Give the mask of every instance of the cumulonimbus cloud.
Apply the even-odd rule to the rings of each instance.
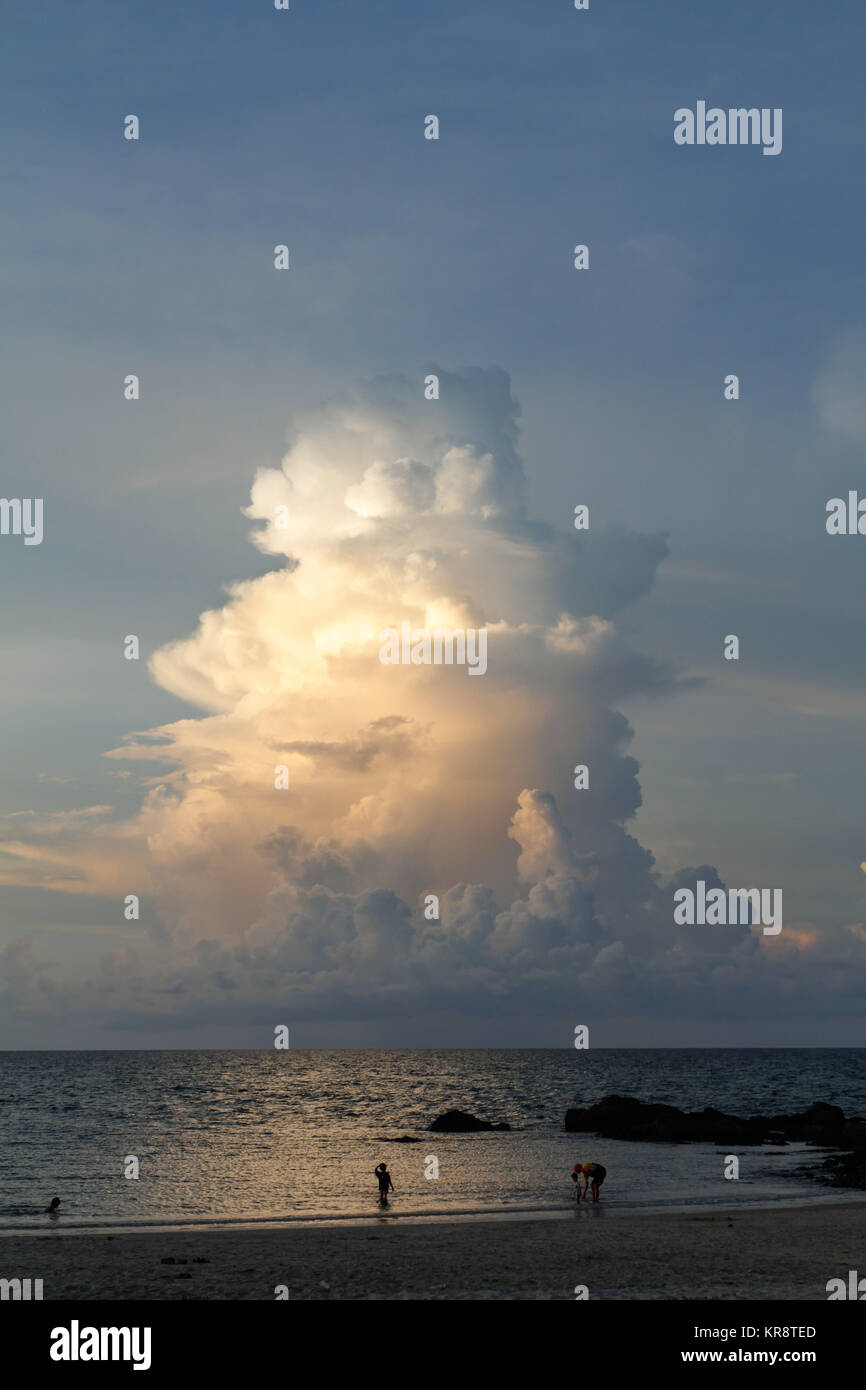
[[[157,683],[204,712],[130,739],[113,757],[160,765],[137,819],[110,832],[123,849],[126,890],[148,893],[172,949],[172,961],[157,972],[142,969],[134,952],[107,958],[102,979],[89,984],[113,1018],[248,1019],[280,1000],[298,1017],[355,1017],[463,1007],[475,1013],[585,1001],[599,1011],[676,1007],[716,1009],[797,993],[806,941],[777,946],[773,963],[758,932],[740,926],[713,933],[673,925],[672,884],[660,881],[651,856],[626,829],[642,802],[628,722],[616,705],[637,693],[664,695],[678,684],[672,672],[622,639],[616,617],[648,591],[667,549],[663,537],[634,535],[592,519],[589,532],[532,521],[517,443],[518,410],[504,371],[439,372],[440,399],[427,402],[415,382],[389,378],[302,420],[281,466],[257,473],[247,514],[256,524],[254,542],[283,566],[233,588],[224,607],[203,614],[195,633],[156,652],[149,666]],[[379,659],[382,631],[408,621],[413,628],[487,630],[488,671],[473,680],[460,665],[384,665]],[[77,831],[75,849],[82,892],[116,886],[100,866],[111,845],[96,828]],[[13,962],[22,997],[34,996],[34,960],[18,947]],[[852,933],[843,950],[863,970],[866,945]],[[62,880],[62,835],[51,836],[51,858]],[[589,789],[574,789],[575,765],[589,767]],[[439,918],[424,912],[430,894],[439,898]],[[288,769],[288,789],[275,786],[278,766]],[[580,458],[575,459],[575,502],[580,502]],[[714,868],[690,873],[718,883]]]

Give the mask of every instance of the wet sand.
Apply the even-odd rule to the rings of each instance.
[[[576,1285],[586,1285],[590,1299],[827,1300],[826,1281],[866,1267],[866,1203],[695,1214],[610,1215],[601,1204],[578,1209],[566,1219],[410,1224],[373,1218],[369,1226],[119,1233],[62,1233],[0,1239],[0,1278],[42,1278],[45,1300],[274,1300],[276,1286],[285,1285],[292,1300],[422,1299],[574,1299]]]

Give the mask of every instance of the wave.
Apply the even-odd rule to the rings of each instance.
[[[224,1216],[156,1216],[122,1221],[116,1218],[34,1222],[9,1226],[0,1223],[0,1238],[28,1235],[122,1234],[140,1232],[193,1232],[205,1230],[282,1229],[408,1221],[433,1224],[457,1220],[566,1219],[578,1217],[694,1214],[742,1211],[745,1205],[752,1209],[793,1209],[810,1206],[863,1201],[862,1193],[812,1190],[798,1199],[788,1195],[774,1199],[763,1194],[718,1201],[676,1199],[643,1203],[607,1201],[597,1205],[589,1203],[576,1208],[573,1202],[554,1207],[540,1207],[536,1204],[454,1206],[447,1208],[380,1208],[335,1212]]]

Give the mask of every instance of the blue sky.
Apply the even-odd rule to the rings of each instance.
[[[202,612],[225,603],[226,586],[280,566],[251,545],[246,507],[256,469],[277,467],[300,414],[378,377],[481,365],[507,370],[517,402],[529,516],[566,528],[576,501],[590,503],[594,527],[665,537],[668,551],[647,592],[630,596],[615,621],[634,648],[696,680],[658,697],[622,692],[644,805],[628,828],[668,875],[685,865],[712,863],[726,882],[784,885],[787,919],[813,935],[864,921],[862,538],[825,535],[825,501],[864,484],[866,333],[861,241],[863,182],[862,15],[850,4],[685,5],[529,3],[303,3],[279,14],[265,3],[40,4],[11,14],[1,82],[7,194],[3,210],[4,495],[45,497],[44,545],[0,539],[4,607],[1,826],[8,839],[28,820],[109,805],[118,824],[138,813],[146,784],[102,755],[132,733],[202,713],[117,654],[125,633],[139,633],[145,655],[192,632]],[[97,971],[104,951],[131,946],[156,968],[170,949],[146,930],[158,914],[150,903],[138,925],[119,923],[112,893],[66,893],[18,881],[0,886],[0,947],[26,935],[56,965]],[[784,151],[773,159],[752,148],[678,148],[672,138],[674,109],[697,102],[784,109]],[[860,1042],[863,1012],[852,997],[830,1035],[823,1018],[789,1019],[769,994],[730,1041]],[[117,1030],[14,1012],[0,1043],[116,1041]],[[226,1035],[219,1014],[190,1008],[188,1041],[255,1041],[257,1024],[245,1017]],[[355,1037],[334,1003],[322,1004],[312,1041]],[[659,1037],[609,1008],[608,1046]],[[722,1040],[691,1025],[679,1001],[668,1012],[671,1040]],[[519,1042],[547,1041],[536,1005],[526,1004]],[[404,1018],[363,1040],[414,1042],[413,1021]],[[742,635],[741,662],[720,659],[727,632]],[[125,373],[141,375],[142,401],[122,401]],[[274,273],[272,247],[290,244],[292,271]],[[590,245],[590,272],[572,269],[575,243]],[[127,113],[140,115],[141,141],[121,139]],[[741,400],[722,400],[726,373],[740,375]],[[440,117],[440,141],[422,139],[428,112]],[[491,1026],[467,1021],[465,1040],[484,1042]],[[153,1044],[170,1033],[140,1023],[136,1037]]]

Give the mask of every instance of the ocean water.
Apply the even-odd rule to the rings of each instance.
[[[602,1196],[607,1212],[848,1201],[858,1196],[811,1182],[795,1170],[821,1154],[803,1145],[741,1150],[739,1181],[724,1180],[724,1150],[710,1144],[672,1145],[625,1143],[563,1132],[565,1111],[615,1093],[697,1110],[709,1104],[736,1114],[791,1112],[821,1100],[841,1105],[847,1114],[866,1114],[866,1049],[538,1050],[95,1052],[0,1052],[0,1234],[27,1229],[132,1228],[154,1226],[366,1220],[380,1215],[373,1168],[384,1159],[396,1186],[388,1211],[392,1218],[570,1213],[572,1200],[571,1167],[576,1160],[601,1162],[609,1169]],[[431,1120],[451,1107],[514,1126],[511,1133],[448,1135],[424,1133]],[[61,1216],[50,1219],[42,1210],[54,1194],[62,1197]],[[138,1179],[123,1176],[128,1156],[139,1159]],[[431,1155],[439,1161],[439,1178],[425,1177]],[[404,1134],[421,1141],[410,1145],[383,1142]]]

